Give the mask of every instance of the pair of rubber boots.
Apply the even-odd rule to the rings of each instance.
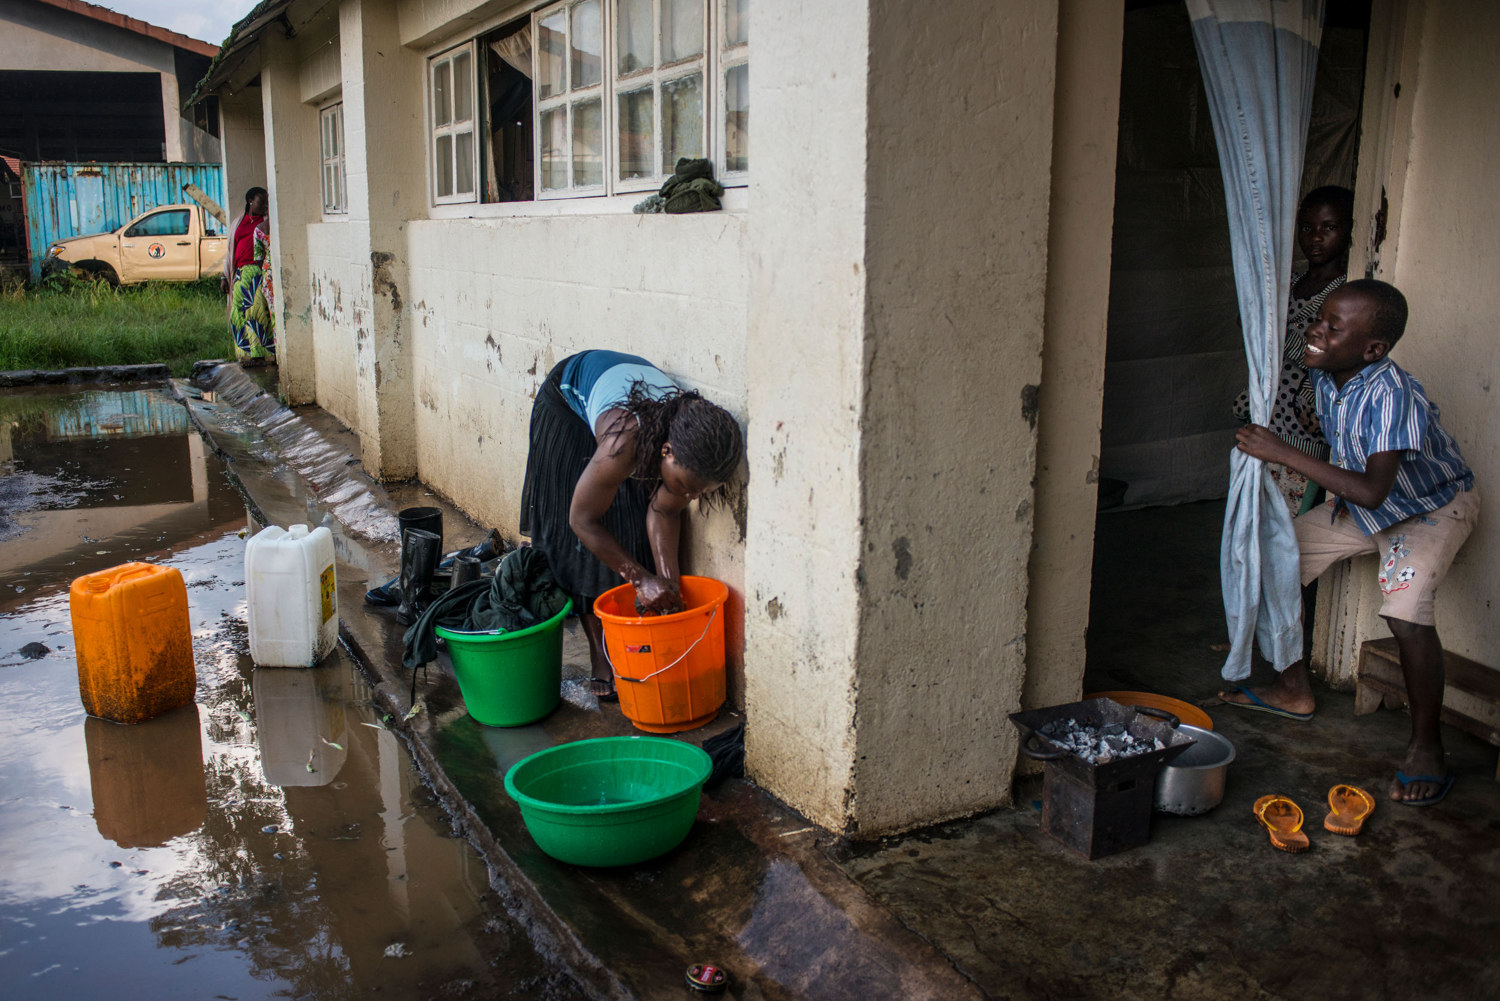
[[[442,518],[440,509],[425,507],[404,509],[398,516],[402,538],[401,567],[398,576],[366,592],[364,600],[369,605],[380,607],[396,606],[398,621],[406,626],[417,619],[430,601],[430,589],[437,574],[451,565],[453,587],[479,578],[483,562],[501,555],[505,543],[494,530],[479,544],[442,559]]]
[[[398,621],[403,625],[411,625],[428,603],[428,593],[434,573],[442,556],[442,515],[440,509],[429,507],[417,507],[401,510],[398,515],[402,543],[399,575],[391,580],[366,592],[364,601],[370,605],[380,607],[396,606]]]

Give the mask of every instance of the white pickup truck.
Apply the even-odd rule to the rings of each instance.
[[[115,231],[60,240],[49,246],[43,272],[72,269],[101,277],[113,284],[129,284],[147,281],[193,281],[222,274],[227,246],[226,227],[198,204],[159,205],[133,219]]]

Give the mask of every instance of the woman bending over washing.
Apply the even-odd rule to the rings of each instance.
[[[616,699],[613,675],[603,649],[602,624],[592,609],[595,598],[626,580],[635,587],[638,607],[645,615],[681,612],[679,547],[683,512],[691,501],[715,503],[740,463],[744,448],[742,432],[734,417],[695,392],[682,390],[654,365],[635,355],[592,349],[568,357],[552,369],[538,394],[532,413],[520,528],[547,557],[556,581],[571,595],[590,644],[593,694],[605,702]]]

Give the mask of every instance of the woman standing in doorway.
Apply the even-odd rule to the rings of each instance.
[[[1324,300],[1346,281],[1352,230],[1353,193],[1347,188],[1332,185],[1315,188],[1304,197],[1297,216],[1296,239],[1309,267],[1292,275],[1283,351],[1283,364],[1268,426],[1284,441],[1305,454],[1327,462],[1330,446],[1323,436],[1315,414],[1315,395],[1304,363],[1305,331],[1312,325]],[[1267,463],[1267,468],[1293,517],[1312,508],[1320,498],[1322,487],[1280,463]],[[1241,421],[1249,421],[1248,393],[1244,393],[1235,401],[1235,414]]]
[[[601,622],[593,611],[594,599],[624,581],[635,585],[637,608],[644,614],[667,614],[681,610],[679,548],[683,512],[693,499],[712,504],[737,468],[744,450],[742,433],[734,417],[695,392],[683,390],[644,358],[610,351],[592,350],[573,355],[555,366],[539,391],[532,412],[520,528],[547,557],[555,579],[572,597],[590,644],[593,695],[604,701],[616,700],[613,674],[603,648]]]
[[[228,296],[228,320],[238,359],[245,364],[261,364],[275,361],[274,293],[269,260],[268,192],[259,186],[247,190],[244,214],[232,225],[225,274],[221,279],[221,288]]]

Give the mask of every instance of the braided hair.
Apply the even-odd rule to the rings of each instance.
[[[722,497],[723,487],[735,473],[744,451],[743,435],[738,423],[733,416],[695,391],[674,390],[658,397],[651,396],[652,388],[642,380],[633,384],[626,400],[616,408],[623,412],[611,431],[618,433],[632,418],[636,425],[636,460],[631,476],[640,479],[659,480],[663,445],[670,444],[675,460],[695,476],[722,486],[700,500],[711,505]]]

